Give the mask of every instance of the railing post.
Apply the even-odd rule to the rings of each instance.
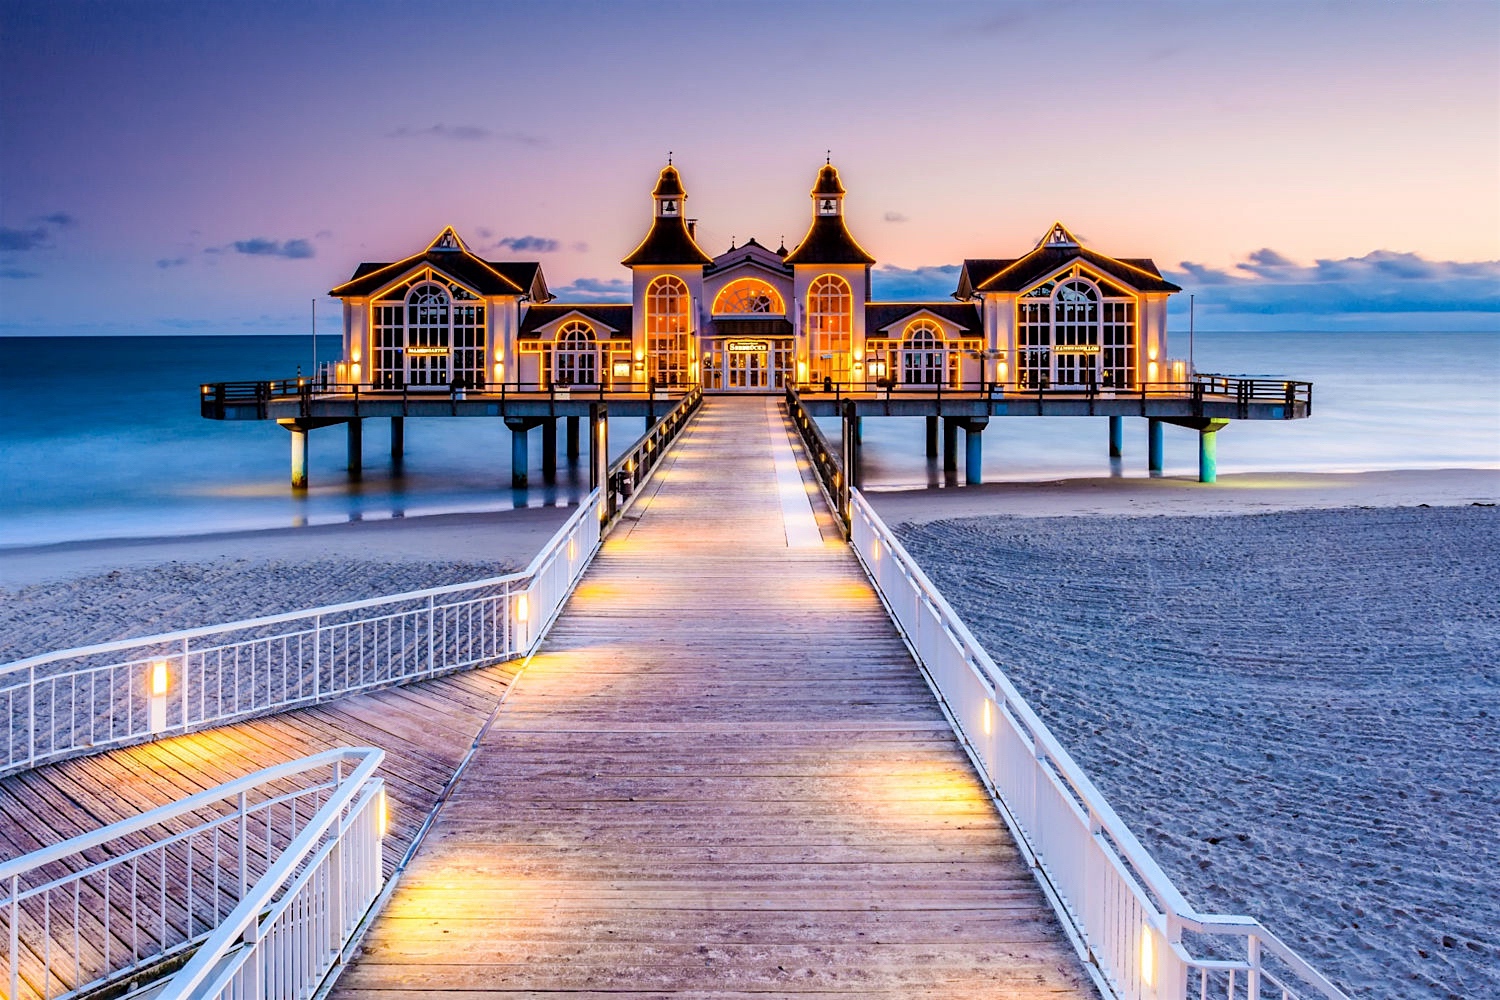
[[[19,898],[19,874],[11,876],[9,888],[10,895],[9,938],[9,997],[19,999],[19,923],[20,917]]]
[[[246,792],[242,791],[238,795],[238,869],[239,893],[237,901],[243,901],[247,891],[248,823],[247,798]]]
[[[314,702],[321,699],[321,615],[316,615],[314,619],[313,642],[313,692]]]
[[[36,760],[36,715],[35,708],[36,668],[33,666],[28,669],[28,710],[27,717],[28,739],[28,765],[34,767]],[[12,996],[16,995],[13,991]]]
[[[435,671],[435,599],[433,595],[428,595],[427,619],[428,623],[428,673]]]
[[[181,690],[181,714],[180,721],[184,731],[188,730],[189,722],[189,673],[190,641],[187,637],[182,640],[182,655],[179,673],[179,686]]]

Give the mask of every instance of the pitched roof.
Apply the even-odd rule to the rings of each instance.
[[[539,328],[557,320],[572,312],[580,313],[602,325],[613,329],[616,337],[630,338],[632,330],[632,306],[628,304],[596,304],[592,303],[570,304],[554,302],[530,306],[521,322],[519,336],[525,338],[535,338]]]
[[[481,295],[518,295],[531,293],[539,278],[540,266],[537,262],[489,262],[475,255],[450,227],[446,227],[422,252],[395,262],[364,262],[357,267],[350,280],[332,289],[329,294],[336,297],[356,297],[367,296],[400,279],[404,274],[423,266],[431,266],[459,281]],[[545,282],[540,287],[545,295]]]
[[[713,259],[701,249],[687,230],[685,220],[679,216],[656,216],[644,240],[621,262],[627,266],[646,265],[709,264]]]
[[[966,297],[973,292],[1019,292],[1075,261],[1082,261],[1137,291],[1178,292],[1180,287],[1164,279],[1152,260],[1144,258],[1113,258],[1083,246],[1059,223],[1055,223],[1031,252],[1018,259],[966,259],[960,273],[958,295]]]
[[[982,331],[982,322],[978,306],[969,302],[957,302],[949,300],[933,302],[871,302],[865,304],[866,330],[869,335],[922,311],[930,312],[958,326],[964,330],[976,333]]]
[[[849,232],[842,215],[815,215],[809,230],[800,243],[784,259],[787,264],[874,264],[876,259],[862,248]]]

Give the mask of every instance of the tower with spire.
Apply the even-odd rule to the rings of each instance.
[[[811,191],[812,217],[807,234],[783,260],[793,269],[793,292],[798,311],[799,372],[814,383],[830,377],[835,383],[863,379],[863,347],[865,336],[865,304],[870,299],[870,268],[876,261],[849,232],[844,213],[845,190],[837,168],[828,161],[820,168]]]
[[[632,346],[635,380],[665,386],[688,385],[698,380],[698,335],[700,330],[704,267],[713,261],[698,245],[684,209],[688,196],[678,170],[670,161],[661,170],[652,194],[653,218],[647,234],[622,263],[632,270]]]

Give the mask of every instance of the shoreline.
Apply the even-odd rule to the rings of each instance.
[[[1299,472],[1222,474],[1216,484],[1203,484],[1185,476],[1072,478],[1019,482],[994,482],[976,486],[874,490],[863,494],[888,523],[923,523],[936,520],[994,515],[1023,517],[1110,516],[1204,516],[1263,513],[1315,509],[1344,509],[1435,506],[1493,505],[1500,501],[1500,469],[1455,468],[1432,470],[1391,470],[1367,472]]]

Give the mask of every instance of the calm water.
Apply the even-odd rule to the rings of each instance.
[[[1196,335],[1195,356],[1198,371],[1283,377],[1314,382],[1312,419],[1293,421],[1235,421],[1218,436],[1218,460],[1221,473],[1297,470],[1327,472],[1427,468],[1500,468],[1500,333],[1205,333]],[[983,436],[985,481],[1088,476],[1146,476],[1146,420],[1126,418],[1124,458],[1112,466],[1107,454],[1107,418],[993,418]],[[865,420],[866,488],[887,488],[942,484],[939,468],[925,459],[922,419]],[[1165,474],[1197,475],[1198,433],[1169,425],[1165,427]],[[1173,333],[1173,356],[1186,356],[1186,337]]]
[[[95,538],[195,533],[574,503],[587,493],[587,464],[571,469],[561,460],[556,486],[511,490],[510,433],[499,420],[423,419],[407,421],[404,472],[394,476],[389,462],[389,420],[365,422],[363,479],[351,484],[345,472],[345,432],[341,426],[310,433],[309,491],[295,496],[289,488],[290,435],[270,421],[224,422],[201,419],[197,399],[200,382],[278,377],[312,369],[309,337],[6,338],[0,341],[8,356],[0,371],[0,546]],[[612,420],[611,457],[623,452],[643,430],[643,420]],[[540,430],[531,440],[531,482],[540,483]],[[336,353],[337,337],[326,337],[319,346]]]
[[[586,469],[560,468],[558,485],[514,492],[510,487],[509,433],[498,420],[408,420],[405,467],[400,477],[390,469],[387,420],[366,423],[364,479],[350,484],[344,473],[344,433],[336,427],[311,434],[310,491],[294,496],[288,487],[289,439],[270,422],[216,422],[198,416],[197,386],[209,380],[285,377],[311,365],[307,337],[185,337],[177,338],[7,338],[0,374],[0,546],[78,539],[188,533],[573,503],[586,491]],[[1222,472],[1500,466],[1500,334],[1338,334],[1200,334],[1196,351],[1199,370],[1282,375],[1316,382],[1312,420],[1234,424],[1219,437]],[[1106,451],[1105,419],[995,418],[984,436],[987,480],[1145,474],[1145,421],[1127,420],[1126,457],[1112,470]],[[925,485],[938,475],[923,455],[921,419],[873,419],[866,422],[867,486]],[[1167,427],[1167,473],[1196,472],[1196,434]],[[610,450],[617,456],[642,430],[638,421],[615,421]],[[540,482],[540,431],[533,431],[531,481]]]

